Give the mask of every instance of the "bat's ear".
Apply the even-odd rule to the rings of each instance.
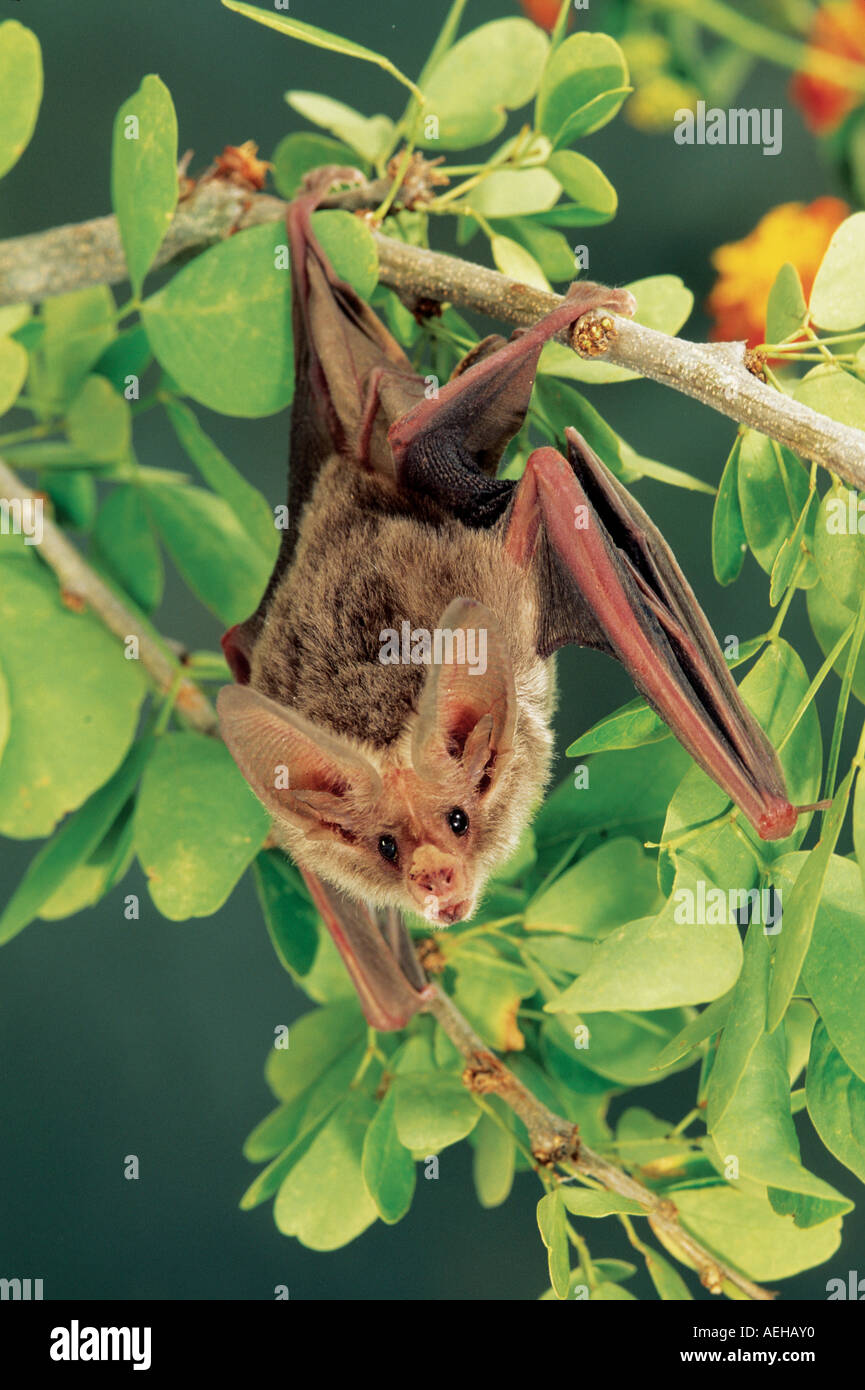
[[[496,789],[503,769],[511,755],[516,711],[516,697],[512,661],[502,628],[492,610],[470,599],[458,598],[451,603],[438,622],[443,660],[432,668],[423,689],[412,739],[412,761],[419,775],[434,778],[458,760],[479,795],[484,795]]]
[[[247,686],[229,686],[221,689],[216,703],[223,740],[253,791],[271,813],[308,823],[323,820],[336,821],[348,830],[348,822],[355,818],[362,822],[364,809],[374,801],[382,788],[376,769],[343,740],[320,729],[306,719]]]

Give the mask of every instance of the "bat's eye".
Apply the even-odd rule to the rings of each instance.
[[[455,807],[448,812],[446,818],[449,826],[454,834],[459,837],[465,835],[469,827],[469,818],[463,809],[459,807]]]
[[[392,835],[386,834],[380,836],[378,843],[378,849],[383,858],[390,862],[394,862],[398,854],[398,848],[396,840]]]

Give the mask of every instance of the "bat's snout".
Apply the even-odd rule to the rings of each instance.
[[[466,890],[464,866],[457,857],[427,843],[416,848],[409,865],[407,875],[409,893],[420,910],[431,920],[448,924],[461,920],[468,910],[470,897]]]

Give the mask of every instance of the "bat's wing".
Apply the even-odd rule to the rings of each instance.
[[[667,544],[651,520],[575,430],[566,431],[569,460],[548,448],[534,451],[517,491],[507,523],[505,549],[516,562],[534,565],[545,601],[538,641],[543,656],[572,641],[604,650],[622,662],[640,691],[700,765],[742,809],[763,838],[776,840],[792,833],[798,813],[789,803],[778,759],[764,732],[745,706],[703,612]]]
[[[250,656],[272,597],[296,550],[302,514],[322,466],[337,453],[351,465],[394,477],[395,467],[387,439],[387,427],[423,397],[425,386],[398,344],[373,311],[351,286],[337,277],[312,228],[311,217],[322,197],[338,178],[357,178],[356,170],[323,169],[313,188],[288,205],[286,220],[290,253],[295,384],[291,418],[289,470],[288,521],[273,572],[257,611],[243,623],[229,629],[221,642],[236,681],[248,682]]]
[[[308,871],[301,870],[313,900],[342,957],[357,992],[365,1015],[371,1026],[382,1031],[399,1029],[432,998],[434,991],[423,974],[401,915],[393,909],[381,914],[373,912],[367,905],[349,898]]]

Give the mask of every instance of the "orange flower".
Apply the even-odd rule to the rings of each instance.
[[[865,65],[865,0],[835,0],[821,6],[815,16],[809,42],[810,47]],[[864,95],[810,73],[799,72],[793,80],[792,99],[801,107],[808,125],[815,133],[824,134],[837,128],[849,112],[863,102]]]
[[[710,336],[715,340],[745,340],[750,347],[764,342],[767,305],[770,291],[779,270],[789,260],[798,270],[807,300],[820,263],[834,231],[850,212],[843,200],[823,196],[810,204],[786,203],[771,209],[746,238],[719,247],[713,254],[712,262],[718,272],[718,279],[706,303],[706,310],[716,322]]]
[[[521,6],[527,17],[549,32],[553,31],[561,6],[560,0],[521,0]]]

